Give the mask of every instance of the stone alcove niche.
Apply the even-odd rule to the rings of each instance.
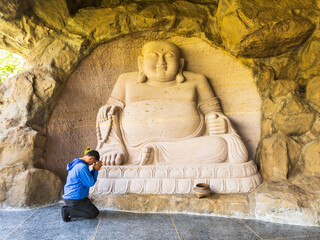
[[[88,145],[95,149],[96,143],[95,120],[99,108],[105,104],[118,77],[122,73],[138,70],[137,58],[141,53],[142,46],[149,41],[164,37],[151,32],[145,32],[126,36],[98,46],[92,53],[83,60],[71,75],[58,100],[48,124],[48,139],[46,151],[46,168],[65,179],[66,175],[65,167],[74,157],[82,155],[84,150]],[[203,74],[208,78],[216,94],[219,98],[224,112],[230,119],[247,146],[250,159],[255,159],[256,149],[260,139],[260,132],[261,100],[254,83],[251,70],[216,48],[199,38],[189,38],[176,36],[166,39],[180,47],[186,61],[185,70]]]
[[[119,37],[153,30],[157,35],[151,37],[168,38],[174,36],[197,37],[225,51],[252,69],[255,84],[262,100],[261,119],[261,136],[256,156],[264,182],[257,190],[246,195],[233,194],[229,195],[217,194],[205,202],[200,210],[198,199],[186,196],[156,196],[131,195],[109,196],[103,199],[95,198],[97,205],[123,210],[154,212],[184,212],[186,208],[192,213],[200,213],[249,218],[304,225],[318,225],[320,177],[319,151],[320,141],[320,99],[319,95],[320,75],[319,5],[313,0],[280,1],[240,0],[212,1],[111,1],[97,1],[95,6],[87,0],[85,4],[78,0],[71,12],[67,0],[46,1],[36,0],[27,8],[14,8],[28,0],[13,1],[13,8],[21,10],[12,13],[5,8],[0,9],[0,47],[18,53],[27,59],[25,72],[0,84],[0,202],[0,206],[30,206],[54,202],[60,199],[62,186],[60,177],[44,168],[55,169],[55,165],[44,158],[50,142],[47,131],[47,123],[58,100],[70,86],[67,81],[78,64],[82,65],[86,60],[80,61],[100,44],[115,44]],[[97,110],[104,102],[95,98],[97,90],[105,100],[119,74],[129,70],[126,64],[119,62],[116,66],[120,72],[110,73],[104,68],[112,81],[101,91],[100,86],[88,87],[84,93],[78,87],[76,78],[71,93],[83,94],[85,101],[77,105],[75,100],[83,95],[77,95],[66,104],[77,109],[72,113],[55,110],[57,134],[75,127],[93,129],[82,122],[94,124]],[[78,149],[68,148],[68,144],[57,145],[57,151],[52,153],[55,162],[61,162],[60,172],[70,158],[81,155],[86,144],[95,145],[95,133],[80,147],[86,131],[79,135],[66,131],[62,137],[75,139]],[[132,70],[136,70],[136,56],[125,56],[130,59]],[[219,87],[212,82],[218,96],[222,97]],[[71,117],[74,125],[62,117]],[[236,120],[232,119],[237,129],[241,131]],[[94,73],[84,77],[91,80]],[[204,71],[194,69],[199,72],[211,76]],[[228,114],[228,106],[224,105],[224,110]],[[88,71],[99,66],[91,65]],[[81,78],[78,83],[88,82]],[[67,156],[61,157],[62,149]],[[136,54],[141,45],[137,43]],[[89,58],[96,56],[94,50]],[[73,76],[82,74],[76,71]],[[229,102],[222,99],[222,104]],[[85,117],[80,119],[78,113]]]

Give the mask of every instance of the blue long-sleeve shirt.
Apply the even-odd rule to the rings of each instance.
[[[67,169],[68,173],[67,181],[64,187],[64,193],[63,198],[66,199],[81,199],[87,197],[89,193],[89,188],[93,186],[95,183],[97,179],[98,173],[98,171],[94,169],[90,171],[89,169],[89,165],[87,164],[82,160],[78,158],[75,158],[74,160],[67,165]]]

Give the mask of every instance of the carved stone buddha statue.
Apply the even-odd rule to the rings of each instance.
[[[208,164],[225,163],[229,165],[248,162],[248,154],[245,146],[241,139],[232,126],[230,121],[223,113],[217,98],[214,94],[206,77],[200,74],[187,71],[183,71],[184,61],[177,46],[169,42],[163,41],[154,41],[146,44],[142,50],[142,54],[138,58],[139,72],[131,72],[120,75],[106,104],[99,110],[96,124],[98,143],[97,149],[105,166],[148,166],[193,165],[204,166]],[[257,171],[254,164],[255,175]]]
[[[106,105],[99,110],[97,121],[98,147],[103,162],[107,165],[136,164],[173,164],[234,162],[232,163],[246,162],[248,158],[247,150],[228,119],[222,112],[217,97],[215,97],[205,76],[191,72],[183,71],[184,59],[180,57],[179,49],[174,44],[162,41],[148,43],[143,47],[142,54],[138,60],[139,72],[123,73],[119,78]]]

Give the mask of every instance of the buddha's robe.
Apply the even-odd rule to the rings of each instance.
[[[163,83],[159,86],[155,83],[139,83],[135,81],[137,73],[124,74],[119,79],[106,105],[118,107],[118,111],[114,115],[109,114],[107,122],[99,123],[97,127],[98,133],[98,145],[97,150],[103,155],[109,152],[122,152],[126,158],[126,164],[140,164],[144,148],[153,148],[153,164],[186,164],[228,162],[246,162],[248,157],[247,150],[240,138],[236,133],[227,117],[223,115],[218,100],[214,95],[207,81],[201,75],[185,72],[187,82],[176,84],[175,82]],[[209,135],[207,120],[210,115],[215,114],[226,121],[228,127],[225,134]]]

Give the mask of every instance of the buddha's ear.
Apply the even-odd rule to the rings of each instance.
[[[147,78],[143,70],[143,61],[144,59],[142,55],[139,55],[138,58],[138,65],[139,73],[137,81],[138,83],[142,83],[146,81],[147,79]]]
[[[179,70],[177,74],[176,79],[177,83],[181,83],[185,81],[185,77],[183,75],[184,59],[182,58],[180,58],[179,61]]]

